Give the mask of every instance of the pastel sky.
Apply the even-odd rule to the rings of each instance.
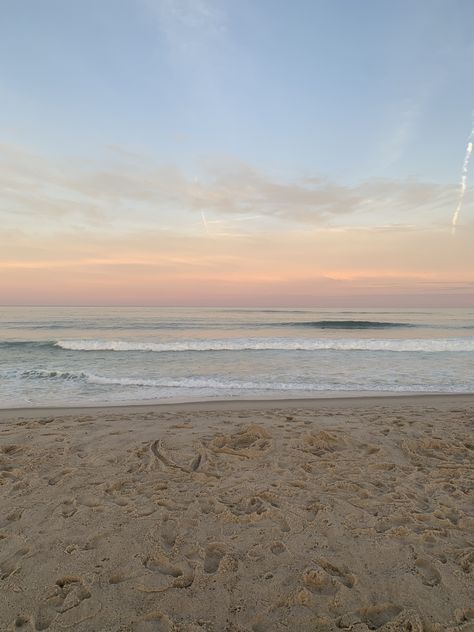
[[[466,159],[474,105],[474,2],[470,0],[95,0],[25,0],[14,2],[0,1],[0,303],[41,305],[378,306],[474,306],[474,193]],[[460,198],[464,160],[466,189],[455,231],[451,222]]]

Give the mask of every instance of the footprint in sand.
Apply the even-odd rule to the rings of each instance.
[[[128,482],[124,480],[119,480],[111,484],[108,484],[105,489],[105,497],[109,501],[119,506],[123,507],[128,506],[129,502],[129,497],[133,490],[133,486]]]
[[[215,573],[218,569],[222,559],[226,553],[226,550],[224,545],[217,543],[212,543],[208,545],[205,551],[204,566],[204,571],[209,574]]]
[[[49,628],[52,623],[57,621],[61,627],[74,627],[86,620],[93,618],[101,609],[101,603],[97,600],[93,598],[90,592],[85,585],[81,577],[75,576],[65,576],[57,580],[54,589],[42,604],[40,605],[35,618],[35,630],[44,630]]]
[[[86,493],[80,494],[77,498],[77,503],[86,507],[91,508],[97,508],[103,504],[101,499],[94,495]]]
[[[350,574],[347,569],[342,570],[323,558],[316,560],[319,568],[306,570],[303,575],[303,582],[308,590],[314,593],[325,595],[333,595],[340,590],[341,584],[348,588],[353,588],[355,581],[354,575]]]
[[[7,444],[0,447],[0,453],[7,455],[13,455],[24,451],[24,448],[15,444]]]
[[[378,629],[391,621],[401,613],[402,608],[394,604],[387,603],[385,604],[378,604],[360,609],[357,614],[359,615],[361,620],[373,629]]]
[[[326,505],[322,504],[319,500],[311,500],[306,503],[305,510],[308,512],[309,516],[308,517],[310,521],[314,520],[320,511],[324,510]]]
[[[333,435],[325,431],[318,432],[308,432],[302,439],[292,443],[292,447],[315,456],[324,456],[329,453],[342,450],[346,447],[346,442],[344,438],[340,436]]]
[[[317,560],[318,565],[322,568],[331,576],[348,588],[353,588],[355,581],[355,576],[349,572],[347,568],[345,568],[342,570],[328,561],[323,558]]]
[[[177,632],[178,629],[168,615],[159,611],[154,611],[156,612],[149,613],[134,623],[132,628],[133,632]]]
[[[205,497],[198,500],[200,509],[203,514],[216,513],[214,514],[222,513],[224,507],[222,503],[218,503],[215,498],[211,497]]]
[[[232,514],[238,516],[255,514],[260,515],[264,513],[268,510],[267,503],[260,496],[252,496],[250,497],[242,497],[236,502],[228,502],[229,508]],[[226,501],[220,501],[224,503]]]
[[[166,515],[163,518],[161,526],[161,537],[164,544],[166,548],[173,548],[177,537],[177,522]]]
[[[377,604],[360,609],[355,612],[346,614],[339,618],[337,622],[337,628],[344,630],[357,630],[361,632],[368,632],[375,629],[379,632],[400,632],[404,631],[417,632],[424,632],[424,627],[420,618],[416,612],[409,610],[404,610],[399,606],[394,604],[387,603],[383,604]]]
[[[65,469],[61,470],[56,474],[52,477],[47,479],[48,485],[49,485],[53,486],[57,484],[61,481],[69,474],[73,472],[73,470],[69,469]]]
[[[132,576],[128,573],[124,571],[119,571],[110,575],[108,580],[109,584],[114,585],[120,584],[130,579]]]
[[[468,622],[474,622],[474,608],[468,608],[466,609],[456,609],[454,614],[456,622],[459,624],[464,624]]]
[[[145,566],[149,569],[153,571],[158,572],[162,574],[174,577],[178,577],[182,575],[183,571],[177,566],[172,564],[168,559],[158,554],[154,556],[149,558],[145,562]]]
[[[423,584],[427,586],[433,587],[439,584],[441,580],[441,575],[432,563],[428,560],[423,558],[416,559],[415,566],[417,571],[421,577]]]
[[[280,555],[284,553],[287,549],[283,542],[279,541],[275,541],[271,543],[270,548],[271,552],[275,555]]]
[[[16,616],[10,629],[11,631],[20,632],[33,632],[35,629],[33,620],[30,616],[26,615],[19,615]]]
[[[77,511],[77,508],[75,499],[68,499],[64,500],[61,506],[61,515],[65,518],[69,518],[73,516]]]
[[[16,507],[13,511],[8,514],[6,518],[8,522],[15,522],[21,520],[22,517],[25,510],[25,508],[23,507]]]
[[[410,610],[404,610],[400,614],[390,621],[389,621],[379,628],[379,632],[398,632],[402,631],[417,632],[425,632],[425,628],[419,615],[417,612]]]
[[[186,588],[192,585],[194,578],[194,569],[186,559],[178,564],[172,562],[165,556],[158,552],[144,560],[144,566],[157,575],[152,579],[148,578],[144,584],[138,587],[141,592],[162,592],[170,587],[179,588]],[[170,585],[170,577],[174,579]]]
[[[472,572],[474,565],[474,549],[470,548],[464,549],[459,550],[457,557],[457,561],[464,573],[469,574]]]
[[[214,453],[223,453],[238,456],[242,458],[249,458],[257,456],[271,447],[271,438],[268,432],[262,427],[255,424],[250,424],[241,431],[231,435],[218,435],[213,438],[207,447]]]
[[[338,590],[337,584],[333,578],[328,575],[325,571],[318,569],[307,569],[303,574],[303,582],[305,586],[310,592],[327,596],[334,595]]]
[[[286,519],[281,513],[273,513],[272,518],[273,522],[279,527],[281,531],[287,533],[291,530],[287,520]]]
[[[19,563],[22,558],[29,553],[30,549],[27,547],[22,547],[14,553],[0,560],[0,581],[7,579],[11,575],[19,569]]]

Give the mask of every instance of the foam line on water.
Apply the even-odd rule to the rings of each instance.
[[[117,387],[117,391],[123,392],[126,388],[151,390],[156,388],[161,394],[168,389],[180,389],[184,392],[192,390],[210,393],[226,391],[251,391],[255,392],[274,391],[313,392],[346,391],[357,391],[366,390],[375,391],[438,392],[442,390],[446,392],[457,392],[462,389],[460,385],[435,384],[420,384],[400,385],[392,383],[367,384],[329,383],[295,383],[231,380],[212,377],[189,377],[149,379],[136,376],[132,377],[104,376],[82,371],[76,372],[60,370],[33,369],[24,371],[18,370],[9,370],[0,372],[0,378],[27,380],[48,380],[108,387]]]
[[[98,351],[123,352],[191,352],[218,351],[265,351],[269,350],[318,351],[330,350],[337,351],[380,351],[403,352],[424,352],[428,353],[445,352],[457,352],[474,351],[474,338],[408,339],[321,339],[249,338],[248,339],[200,340],[161,342],[142,342],[115,340],[59,340],[54,345],[62,350],[90,352]]]

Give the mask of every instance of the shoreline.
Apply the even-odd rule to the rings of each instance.
[[[95,413],[102,413],[107,411],[132,413],[165,412],[235,411],[254,410],[298,409],[311,410],[319,407],[344,408],[390,404],[401,405],[412,404],[416,402],[425,403],[432,400],[438,404],[448,404],[453,403],[470,405],[474,403],[474,393],[416,393],[410,394],[405,393],[398,395],[392,394],[332,396],[332,395],[307,398],[233,399],[175,400],[167,402],[108,404],[45,406],[5,408],[0,407],[0,423],[7,418],[18,417],[32,418],[43,415],[50,416],[74,415],[84,411],[88,414]]]

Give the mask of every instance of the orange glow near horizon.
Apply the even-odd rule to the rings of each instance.
[[[474,222],[462,224],[453,236],[445,217],[455,189],[449,185],[404,181],[374,180],[350,187],[313,179],[290,182],[273,180],[249,166],[231,163],[230,172],[217,169],[204,181],[195,182],[176,169],[131,166],[90,172],[86,167],[52,162],[18,148],[0,146],[0,153],[7,175],[7,209],[0,234],[0,304],[6,304],[211,305],[259,306],[264,305],[416,305],[474,306]],[[417,223],[406,223],[415,216]]]
[[[159,234],[153,239],[144,235],[141,244],[142,255],[137,256],[138,246],[131,247],[122,241],[94,242],[59,238],[49,240],[46,245],[47,259],[9,259],[0,261],[1,304],[28,304],[187,305],[238,305],[242,306],[275,305],[348,305],[360,303],[400,306],[407,304],[459,306],[474,305],[472,298],[472,269],[468,266],[471,245],[459,238],[456,256],[440,255],[451,244],[436,232],[423,234],[415,240],[409,235],[378,234],[376,248],[365,250],[362,243],[371,238],[368,231],[362,236],[360,231],[340,233],[318,230],[311,234],[255,236],[245,240],[226,237],[214,242],[206,237],[185,238],[180,247],[178,235],[169,244],[169,236]],[[403,248],[404,256],[400,262],[398,247]],[[422,240],[424,256],[418,255]],[[89,257],[83,257],[84,250],[89,250]],[[154,246],[162,252],[152,252]]]

